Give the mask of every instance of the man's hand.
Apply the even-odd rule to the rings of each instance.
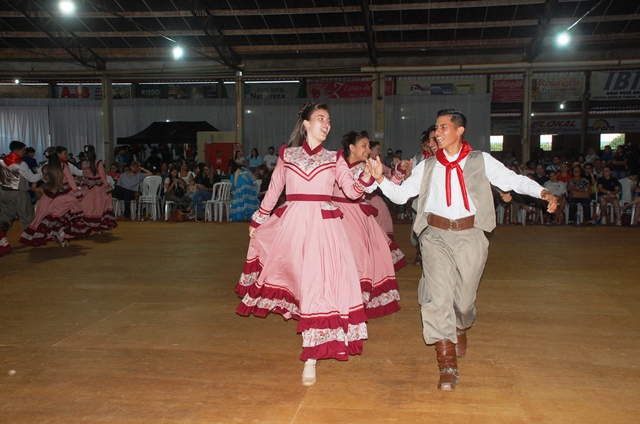
[[[549,213],[553,213],[556,211],[558,203],[556,196],[555,196],[546,190],[544,190],[541,194],[542,199],[548,202],[548,206],[547,210]]]
[[[404,172],[403,180],[404,179],[405,180],[411,175],[412,169],[412,162],[409,160],[402,160],[400,163],[400,167]]]
[[[251,226],[250,225],[249,232],[249,236],[252,240],[254,238],[255,234],[255,232],[256,228]]]

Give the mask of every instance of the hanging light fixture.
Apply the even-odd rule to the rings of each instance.
[[[76,7],[74,2],[70,0],[61,0],[59,3],[59,8],[61,12],[68,15],[73,13],[75,11],[75,7]]]

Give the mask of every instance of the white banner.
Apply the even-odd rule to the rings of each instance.
[[[629,99],[633,100],[640,99],[640,71],[610,71],[608,72],[592,72],[591,76],[590,85],[591,99],[596,100],[625,100]]]

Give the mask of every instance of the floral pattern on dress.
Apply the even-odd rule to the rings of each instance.
[[[356,325],[348,324],[348,329],[346,333],[343,328],[311,328],[302,332],[303,347],[313,347],[334,341],[342,342],[346,345],[351,342],[368,338],[366,323],[361,323]]]
[[[296,168],[304,172],[306,180],[317,170],[329,166],[334,166],[337,158],[337,152],[324,149],[310,156],[303,146],[300,147],[297,147],[285,149],[283,159],[288,168],[292,169]]]

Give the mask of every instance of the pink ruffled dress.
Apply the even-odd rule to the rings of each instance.
[[[282,148],[267,192],[259,210],[254,213],[251,225],[256,228],[254,236],[250,241],[246,261],[236,291],[242,300],[236,311],[241,315],[253,314],[262,317],[270,313],[279,313],[286,319],[298,319],[297,331],[302,334],[302,360],[333,358],[347,361],[349,355],[360,354],[367,336],[366,317],[357,269],[341,210],[330,201],[336,176],[336,152],[326,150],[320,145],[312,151],[306,142],[300,147]],[[269,216],[286,184],[286,202]]]
[[[391,241],[376,221],[374,216],[379,212],[372,205],[365,201],[363,192],[364,186],[373,184],[373,180],[368,184],[360,178],[365,166],[364,162],[349,164],[342,150],[338,151],[337,168],[338,178],[334,187],[332,200],[337,203],[344,215],[345,226],[357,266],[365,309],[368,319],[389,315],[399,310],[399,287],[395,276],[394,261],[389,246]],[[354,193],[361,193],[359,197],[354,197]]]
[[[86,223],[92,231],[98,232],[111,230],[117,226],[116,218],[113,212],[113,206],[110,186],[107,181],[102,160],[96,163],[97,175],[93,174],[87,162],[83,162],[82,173],[83,171],[82,188],[82,192],[83,196],[81,202],[84,213],[84,218]]]
[[[20,243],[32,246],[41,246],[54,239],[53,233],[64,229],[64,240],[66,241],[87,236],[91,231],[84,221],[83,210],[79,198],[80,193],[68,166],[64,163],[63,167],[64,185],[62,189],[55,193],[45,190],[43,195],[36,207],[35,218],[28,228],[21,234]]]

